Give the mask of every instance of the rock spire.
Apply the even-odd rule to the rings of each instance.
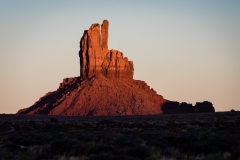
[[[108,48],[108,32],[109,22],[105,19],[101,26],[98,24],[92,24],[89,30],[85,30],[81,39],[79,55],[80,59],[80,77],[65,78],[56,91],[49,92],[38,100],[37,102],[28,108],[20,109],[16,114],[30,114],[53,115],[76,116],[112,116],[135,115],[147,115],[167,113],[178,113],[207,112],[214,112],[214,109],[211,103],[207,102],[195,104],[196,106],[189,105],[184,103],[180,105],[178,102],[172,102],[165,99],[143,81],[133,79],[133,62],[124,57],[122,52]]]
[[[104,20],[101,26],[101,28],[99,24],[92,24],[89,30],[85,30],[81,39],[80,44],[80,49],[79,53],[80,61],[80,75],[81,79],[88,79],[98,74],[101,74],[108,78],[118,80],[133,80],[133,73],[134,69],[133,66],[133,62],[128,60],[128,58],[123,56],[123,53],[117,50],[108,50],[108,32],[109,22],[106,20]]]

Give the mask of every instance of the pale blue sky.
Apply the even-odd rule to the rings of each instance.
[[[101,23],[105,19],[109,20],[109,49],[116,49],[122,51],[128,58],[134,62],[134,78],[144,81],[167,99],[191,103],[208,100],[212,102],[217,112],[233,109],[240,111],[240,1],[235,0],[198,0],[167,1],[155,0],[127,0],[115,1],[111,0],[93,1],[56,1],[43,0],[39,1],[29,0],[16,1],[0,0],[0,95],[0,113],[16,113],[19,109],[29,107],[46,93],[57,89],[63,78],[79,76],[79,60],[78,56],[79,42],[84,30],[88,29],[92,23]]]

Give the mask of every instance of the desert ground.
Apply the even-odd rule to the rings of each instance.
[[[136,116],[104,117],[78,117],[56,116],[30,115],[18,115],[0,114],[0,160],[6,160],[12,159],[17,160],[40,160],[44,159],[69,160],[141,160],[157,160],[166,159],[189,160],[222,160],[240,160],[240,112],[232,111],[234,112],[222,112],[194,114],[164,115]]]

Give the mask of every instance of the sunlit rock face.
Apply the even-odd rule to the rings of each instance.
[[[153,89],[148,86],[144,81],[132,79],[134,71],[133,66],[133,62],[128,60],[120,51],[112,49],[108,50],[108,32],[109,22],[105,19],[101,26],[98,24],[92,24],[89,30],[85,30],[80,41],[80,49],[79,53],[80,61],[80,77],[65,78],[56,91],[49,92],[38,100],[37,102],[28,108],[20,109],[16,114],[32,114],[53,115],[76,116],[112,116],[135,115],[149,115],[167,113],[171,114],[180,113],[209,112],[214,112],[214,108],[210,102],[197,103],[194,107],[186,103],[179,104],[179,102],[174,102],[166,100]]]
[[[47,93],[47,94],[39,99],[35,104],[28,108],[24,109],[18,111],[18,114],[32,114],[53,115],[76,116],[113,116],[136,115],[141,115],[162,114],[161,107],[162,103],[166,101],[161,95],[159,95],[144,82],[139,80],[127,81],[119,81],[111,80],[100,74],[95,76],[90,79],[80,81],[79,77],[69,78],[64,79],[64,80],[56,91]]]
[[[108,47],[108,32],[109,22],[106,20],[104,20],[101,26],[101,28],[99,24],[92,24],[89,30],[84,31],[83,37],[81,38],[80,45],[80,51],[79,53],[81,70],[80,71],[80,75],[82,79],[90,78],[94,76],[94,75],[101,74],[108,78],[118,80],[132,80],[133,78],[133,62],[129,61],[127,57],[124,57],[123,53],[117,50],[109,50]]]
[[[33,105],[28,108],[22,109],[18,111],[18,114],[35,114],[54,115],[77,116],[112,116],[135,115],[141,115],[162,114],[161,107],[166,101],[163,96],[159,95],[143,81],[133,79],[133,75],[134,71],[133,66],[133,62],[128,60],[128,58],[124,56],[122,52],[114,49],[108,50],[108,32],[109,22],[105,19],[101,26],[98,24],[92,24],[89,30],[85,30],[80,41],[80,49],[79,53],[80,61],[80,77],[65,78],[56,91],[47,93],[46,95],[42,97]]]

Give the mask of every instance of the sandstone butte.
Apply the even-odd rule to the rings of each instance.
[[[89,30],[85,30],[80,41],[80,49],[79,53],[80,61],[80,76],[72,78],[65,78],[56,91],[49,92],[44,96],[40,98],[37,102],[28,108],[20,109],[16,114],[29,114],[52,115],[77,116],[112,116],[135,115],[141,115],[162,114],[163,112],[170,113],[182,113],[195,112],[194,108],[200,108],[196,106],[181,107],[181,106],[178,102],[174,102],[164,99],[163,96],[159,95],[143,81],[133,79],[134,69],[133,62],[128,60],[121,51],[111,49],[110,51],[108,48],[108,32],[109,22],[105,19],[101,26],[98,24],[92,24]],[[210,102],[203,102],[208,105],[203,105],[202,110],[196,112],[214,112],[214,108]]]

